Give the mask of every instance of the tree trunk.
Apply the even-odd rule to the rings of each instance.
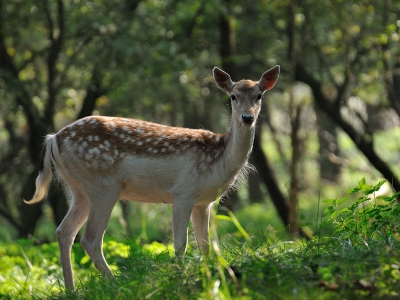
[[[261,189],[261,183],[260,174],[257,172],[253,172],[249,174],[248,179],[248,184],[249,202],[252,203],[263,203],[264,201],[264,195]],[[257,163],[254,160],[253,156],[250,156],[249,162],[254,165]]]
[[[269,193],[272,201],[277,210],[279,216],[287,229],[289,224],[288,222],[289,210],[288,201],[280,189],[279,185],[267,156],[265,155],[261,145],[261,128],[260,128],[256,133],[253,147],[253,151],[251,155],[255,163],[255,165],[262,180],[266,186]]]
[[[315,104],[314,109],[317,117],[316,120],[318,128],[317,130],[319,145],[319,160],[320,178],[328,182],[332,183],[336,183],[339,181],[341,173],[341,165],[339,161],[340,151],[338,143],[337,131],[335,123],[317,106]]]
[[[222,63],[222,69],[229,74],[232,78],[236,78],[236,68],[233,56],[236,50],[235,41],[235,32],[230,22],[230,17],[229,13],[231,5],[231,0],[223,0],[223,5],[227,8],[228,14],[223,11],[220,12],[219,22],[220,40],[220,46],[219,50]],[[230,193],[226,196],[224,200],[221,204],[232,211],[238,206],[239,198],[236,190]]]

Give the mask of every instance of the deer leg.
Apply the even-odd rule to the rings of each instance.
[[[87,218],[89,209],[87,199],[82,193],[75,190],[71,190],[72,198],[72,203],[70,208],[67,214],[61,223],[58,227],[56,231],[59,246],[60,254],[60,259],[62,267],[65,285],[67,289],[73,289],[74,285],[73,274],[71,260],[71,249],[75,238],[79,230],[83,225]]]
[[[82,246],[91,259],[95,266],[101,274],[109,276],[114,276],[106,261],[103,254],[103,238],[113,207],[118,199],[118,195],[113,195],[103,195],[97,203],[92,202],[86,226],[81,241]]]
[[[209,223],[210,213],[209,211],[210,205],[203,205],[201,206],[194,206],[192,213],[192,220],[197,242],[199,246],[201,252],[205,255],[209,255]]]
[[[188,234],[188,228],[190,217],[191,212],[194,206],[191,204],[188,205],[187,201],[182,201],[174,201],[173,206],[173,226],[174,246],[175,252],[177,256],[181,256],[185,254],[187,244]]]

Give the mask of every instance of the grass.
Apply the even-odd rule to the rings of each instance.
[[[259,209],[246,209],[236,216],[232,214],[213,216],[211,223],[211,255],[207,258],[201,256],[192,242],[186,256],[180,259],[175,257],[171,246],[156,242],[145,244],[140,240],[124,239],[120,241],[106,240],[104,247],[106,258],[117,275],[113,278],[103,278],[94,268],[80,245],[74,245],[73,254],[75,277],[78,288],[74,291],[65,291],[63,287],[61,269],[57,260],[58,250],[56,243],[34,246],[31,241],[21,240],[14,244],[0,245],[0,299],[219,299],[398,299],[400,290],[399,215],[400,209],[396,199],[398,195],[374,197],[382,182],[372,187],[362,179],[355,188],[351,189],[346,197],[321,201],[324,217],[320,219],[315,238],[310,241],[301,240],[293,241],[281,238],[279,233],[270,228],[262,230],[254,224],[245,228],[241,225],[244,219],[252,218],[255,223],[263,216]]]

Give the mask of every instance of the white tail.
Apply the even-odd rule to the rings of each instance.
[[[103,236],[113,208],[118,199],[150,203],[168,203],[173,205],[173,223],[174,247],[177,255],[182,255],[186,250],[189,219],[191,215],[197,241],[202,252],[208,254],[209,209],[217,197],[219,191],[226,191],[233,183],[242,170],[246,168],[254,139],[255,125],[261,106],[262,94],[274,86],[279,76],[279,65],[262,74],[260,81],[243,80],[234,83],[228,74],[218,68],[213,69],[214,78],[219,88],[228,94],[232,102],[232,118],[229,130],[225,135],[216,134],[206,130],[171,127],[132,119],[94,116],[81,119],[47,137],[42,156],[42,166],[36,181],[36,191],[32,200],[24,202],[30,204],[38,202],[45,197],[52,176],[51,160],[56,167],[58,175],[65,183],[71,198],[71,206],[66,216],[56,231],[60,250],[60,256],[66,288],[74,288],[74,283],[71,262],[71,248],[76,234],[86,221],[86,227],[80,242],[98,270],[103,274],[113,275],[104,258],[102,250]]]

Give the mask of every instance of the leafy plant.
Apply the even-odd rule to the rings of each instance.
[[[365,178],[362,178],[356,187],[349,190],[348,196],[341,198],[323,200],[323,202],[330,205],[324,211],[324,215],[327,219],[323,223],[324,226],[329,225],[333,226],[333,235],[343,239],[347,239],[357,237],[365,244],[372,239],[383,239],[388,242],[398,237],[400,206],[398,202],[399,192],[395,193],[391,196],[379,196],[375,197],[375,193],[379,191],[382,186],[386,181],[384,180],[375,185],[366,184]],[[357,199],[351,203],[351,195],[358,195]]]

